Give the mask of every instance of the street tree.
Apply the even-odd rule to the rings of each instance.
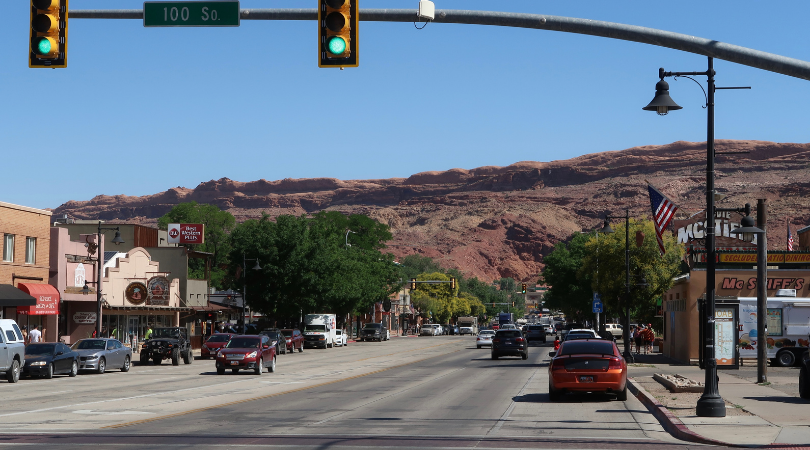
[[[580,271],[587,252],[586,245],[595,236],[593,232],[589,234],[576,233],[566,242],[558,242],[551,253],[544,258],[545,267],[541,277],[540,282],[550,286],[544,297],[545,307],[553,311],[562,311],[567,317],[580,321],[591,315],[592,287],[592,277],[595,271]]]
[[[199,204],[195,201],[177,204],[167,213],[158,219],[158,227],[162,230],[167,230],[170,223],[191,223],[204,225],[204,244],[184,244],[188,249],[212,254],[211,259],[208,263],[210,267],[210,279],[211,285],[223,289],[227,272],[225,268],[229,262],[230,244],[229,234],[235,226],[235,218],[228,211],[223,211],[215,205],[207,204]],[[192,257],[189,261],[189,278],[203,279],[205,275],[206,260]]]

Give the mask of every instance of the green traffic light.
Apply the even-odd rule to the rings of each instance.
[[[328,43],[328,48],[329,52],[335,55],[339,55],[343,54],[346,50],[347,45],[345,40],[339,36],[335,36],[330,39]]]
[[[50,53],[52,48],[50,40],[46,38],[41,38],[36,44],[36,48],[38,53],[41,55],[46,55]]]

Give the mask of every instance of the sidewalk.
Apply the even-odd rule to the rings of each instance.
[[[678,374],[696,381],[704,382],[704,371],[697,366],[683,365],[674,362],[657,353],[648,355],[636,355],[636,363],[629,365],[629,375],[631,379],[631,390],[653,413],[670,433],[681,439],[698,442],[739,446],[767,446],[771,448],[803,446],[810,449],[810,402],[768,386],[758,385],[735,375],[736,370],[718,370],[719,384],[719,393],[726,402],[727,416],[722,418],[705,418],[695,416],[694,407],[701,393],[670,393],[652,378],[653,374]]]

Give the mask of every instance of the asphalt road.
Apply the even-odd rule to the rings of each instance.
[[[197,360],[191,365],[134,366],[129,373],[84,374],[75,378],[59,377],[52,380],[22,380],[16,385],[0,383],[3,406],[0,410],[0,449],[33,445],[58,445],[60,449],[86,449],[90,444],[104,448],[284,448],[292,446],[298,449],[363,448],[497,448],[682,449],[690,446],[669,436],[634,397],[623,403],[608,395],[569,396],[561,403],[549,403],[547,392],[548,347],[532,346],[528,361],[510,357],[491,361],[488,349],[475,349],[473,337],[445,336],[420,338],[395,338],[388,342],[352,344],[345,348],[314,350],[279,356],[276,373],[257,376],[251,373],[216,375],[213,362]]]

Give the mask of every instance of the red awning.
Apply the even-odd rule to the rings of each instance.
[[[46,315],[58,315],[59,311],[59,306],[60,296],[58,291],[52,286],[48,284],[18,283],[19,289],[27,293],[36,299],[36,305],[30,306],[17,306],[17,314]]]

